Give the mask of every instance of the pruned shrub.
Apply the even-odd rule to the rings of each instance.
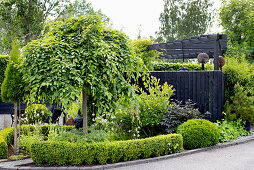
[[[166,127],[166,131],[167,133],[171,133],[176,132],[177,127],[181,124],[185,122],[190,119],[196,119],[201,118],[199,119],[205,118],[205,115],[202,115],[199,111],[198,109],[194,108],[195,103],[194,105],[191,101],[192,100],[187,100],[184,105],[181,101],[177,101],[173,102],[169,105],[162,121],[161,124],[162,125]]]
[[[207,120],[203,119],[191,119],[181,125],[177,128],[177,133],[182,134],[183,138],[183,140],[184,148],[188,149],[192,149],[206,147],[215,145],[219,143],[219,138],[220,134],[217,126],[213,123]]]
[[[183,142],[182,140],[182,136],[178,134],[172,134],[168,135],[163,135],[150,138],[141,139],[124,141],[107,142],[91,143],[87,143],[79,142],[81,143],[57,142],[43,142],[33,143],[31,147],[31,156],[33,160],[36,164],[66,165],[71,164],[71,165],[90,164],[101,164],[112,163],[122,161],[127,161],[157,156],[166,155],[172,153],[176,153],[182,151]]]
[[[32,104],[26,108],[23,121],[26,124],[34,124],[40,122],[45,122],[48,116],[52,115],[52,114],[47,108],[47,107],[41,104]]]

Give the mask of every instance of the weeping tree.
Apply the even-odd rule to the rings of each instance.
[[[41,39],[30,42],[24,49],[24,54],[25,60],[23,66],[24,79],[27,85],[25,90],[29,92],[26,99],[34,101],[38,100],[43,101],[55,101],[62,104],[66,109],[75,100],[82,89],[83,100],[82,104],[83,116],[83,131],[87,133],[87,101],[93,100],[97,109],[97,114],[105,112],[112,112],[116,103],[118,96],[131,94],[130,86],[124,75],[124,71],[129,71],[128,75],[135,70],[134,63],[138,61],[133,55],[129,46],[129,41],[125,34],[119,31],[110,28],[101,20],[99,16],[94,16],[84,16],[77,18],[72,18],[63,22],[61,21],[54,22],[46,26]]]
[[[17,144],[17,109],[19,101],[23,98],[23,84],[22,75],[20,69],[19,69],[21,61],[20,53],[18,45],[14,42],[12,45],[12,50],[10,54],[10,58],[5,72],[5,77],[3,82],[1,86],[1,95],[2,101],[6,102],[10,102],[14,103],[14,149],[15,155],[18,151]]]

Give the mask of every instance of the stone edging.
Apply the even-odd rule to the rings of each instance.
[[[62,167],[31,167],[27,166],[27,167],[24,166],[20,167],[16,165],[18,165],[27,164],[32,162],[32,160],[30,159],[21,161],[7,162],[3,162],[6,160],[0,160],[0,169],[17,170],[25,170],[32,169],[30,170],[41,169],[55,169],[64,170],[66,169],[87,170],[91,169],[96,170],[110,169],[124,167],[142,164],[154,162],[168,159],[180,157],[202,152],[210,150],[223,148],[240,144],[242,144],[254,141],[254,135],[250,135],[252,136],[248,136],[240,138],[230,142],[223,143],[217,144],[219,145],[209,147],[196,149],[192,150],[182,151],[184,152],[168,155],[152,158],[136,160],[132,161],[115,163],[113,164],[99,165],[87,167],[74,166]]]

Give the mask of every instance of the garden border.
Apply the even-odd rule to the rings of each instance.
[[[61,170],[70,169],[80,169],[85,170],[92,169],[96,170],[109,169],[123,167],[131,166],[136,165],[153,162],[169,159],[174,158],[185,156],[210,150],[224,148],[240,144],[242,144],[254,141],[254,133],[252,133],[252,135],[240,138],[230,142],[223,143],[217,144],[219,145],[209,147],[196,149],[192,150],[184,151],[183,152],[159,157],[144,159],[132,161],[116,163],[114,164],[99,165],[86,167],[74,166],[67,166],[51,167],[47,167],[47,169],[56,169],[56,168]],[[37,169],[45,169],[45,167],[31,167],[27,166],[17,167],[18,166],[32,163],[32,159],[26,159],[26,160],[11,162],[3,162],[7,160],[0,160],[0,168],[4,169],[15,170],[20,169],[18,170]]]

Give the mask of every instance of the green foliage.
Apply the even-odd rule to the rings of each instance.
[[[0,137],[0,159],[4,159],[7,158],[8,154],[8,147],[5,141],[1,135]]]
[[[48,135],[50,130],[61,131],[69,131],[75,128],[73,127],[75,126],[68,126],[48,125],[42,125],[38,126],[30,125],[22,125],[21,128],[21,147],[24,151],[28,153],[30,152],[31,144],[34,140],[39,141],[40,141],[43,139],[47,139]],[[8,153],[8,146],[9,146],[13,145],[14,133],[14,127],[9,127],[11,128],[7,128],[0,131],[0,150],[4,151],[3,152],[3,157],[1,158],[5,158],[7,157]],[[4,140],[5,144],[3,142]]]
[[[141,39],[133,40],[132,43],[133,48],[134,52],[134,56],[135,55],[142,59],[144,63],[149,70],[152,70],[153,66],[151,62],[152,62],[152,60],[158,57],[160,53],[158,51],[154,50],[148,50],[148,46],[146,45],[150,45],[154,43],[151,39],[145,38]]]
[[[253,64],[249,64],[244,58],[234,58],[226,57],[226,64],[223,68],[223,73],[224,71],[225,76],[227,76],[227,81],[225,81],[225,101],[226,99],[225,111],[228,113],[237,114],[235,115],[239,117],[243,116],[242,119],[245,120],[249,120],[249,119],[253,121],[253,110],[254,88],[253,83],[254,85],[254,66]]]
[[[248,91],[243,88],[238,82],[234,87],[235,93],[235,95],[231,97],[232,103],[227,103],[225,109],[228,113],[235,114],[237,115],[235,116],[244,120],[244,121],[248,121],[252,123],[254,123],[254,97],[253,95],[251,96],[248,95]]]
[[[228,46],[229,48],[227,53],[234,54],[245,54],[251,58],[253,59],[254,51],[254,29],[253,31],[254,23],[254,13],[253,9],[254,1],[252,0],[223,0],[222,6],[220,10],[220,16],[221,24],[226,32],[226,33],[228,37]]]
[[[48,116],[52,115],[52,114],[47,108],[47,107],[41,104],[32,104],[28,106],[25,111],[24,116],[23,123],[28,124],[42,123],[45,122]]]
[[[4,159],[7,158],[8,154],[8,146],[12,144],[13,142],[13,138],[14,140],[13,135],[14,129],[12,126],[11,128],[7,128],[0,131],[0,159]]]
[[[72,17],[79,17],[85,15],[96,15],[100,16],[100,18],[104,21],[108,23],[110,22],[110,18],[103,14],[101,10],[96,11],[92,6],[92,4],[86,0],[76,0],[72,1],[68,1],[68,3],[64,9],[60,12],[57,18],[57,20],[65,20]]]
[[[248,135],[249,133],[244,128],[244,124],[242,120],[240,119],[236,120],[238,121],[233,121],[225,119],[226,120],[221,121],[217,121],[216,126],[217,124],[220,134],[219,141],[222,142],[227,142],[235,139],[239,137]]]
[[[4,79],[4,74],[8,63],[9,57],[8,56],[0,55],[0,88],[2,84]],[[1,92],[1,87],[0,89],[0,94]]]
[[[220,134],[217,126],[209,121],[204,119],[191,119],[181,125],[177,128],[177,133],[182,134],[183,138],[183,140],[184,148],[188,149],[192,149],[205,147],[212,146],[218,144]]]
[[[68,165],[93,164],[97,163],[100,164],[113,163],[123,161],[127,161],[158,156],[166,155],[172,153],[176,153],[182,151],[182,136],[177,134],[172,134],[170,135],[166,135],[143,139],[124,141],[107,142],[93,143],[90,144],[86,143],[79,143],[57,142],[40,142],[32,144],[31,151],[31,156],[33,160],[36,164],[42,164],[44,163],[52,165]]]
[[[153,71],[175,71],[182,68],[186,68],[192,70],[202,70],[202,65],[200,64],[183,63],[176,63],[160,62],[152,62]],[[205,70],[213,70],[213,66],[208,64],[205,64]]]
[[[89,133],[84,133],[76,129],[74,129],[70,131],[63,131],[57,132],[53,130],[50,131],[49,135],[48,140],[53,141],[64,141],[73,143],[75,142],[79,143],[80,142],[92,143],[90,142],[103,142],[108,140],[108,136],[106,132],[102,130],[96,130],[92,128],[89,128]]]
[[[33,143],[38,143],[39,141],[43,141],[43,137],[44,136],[40,135],[32,134],[34,135],[25,136],[27,135],[22,135],[20,139],[20,151],[25,152],[23,153],[29,154],[31,150],[31,147]]]
[[[130,101],[130,103],[124,103],[124,98],[119,99],[117,109],[115,114],[117,125],[121,128],[122,132],[120,131],[127,139],[133,138],[153,136],[157,135],[162,133],[161,128],[160,122],[162,121],[164,114],[169,104],[169,100],[173,93],[174,92],[173,87],[165,83],[162,85],[160,85],[158,80],[154,77],[149,80],[147,79],[145,83],[145,89],[139,88],[140,93],[134,101]]]
[[[211,11],[212,3],[208,0],[197,0],[193,1],[179,0],[164,0],[164,9],[159,18],[161,25],[158,32],[156,32],[157,36],[156,42],[167,42],[179,39],[188,38],[202,34],[206,32],[208,28],[211,24],[212,18],[212,9]]]
[[[162,121],[161,120],[161,125],[166,126],[166,132],[168,133],[172,133],[176,132],[178,126],[183,123],[190,119],[201,119],[205,117],[205,116],[200,113],[199,110],[194,108],[195,103],[194,105],[189,99],[188,101],[186,101],[184,105],[179,101],[174,102],[169,105]]]
[[[26,46],[24,51],[25,61],[23,67],[24,78],[28,85],[25,89],[30,92],[28,99],[35,100],[57,101],[58,104],[62,103],[65,108],[77,98],[83,88],[88,94],[89,102],[94,102],[97,115],[105,111],[112,111],[118,95],[127,95],[130,87],[123,75],[124,71],[131,71],[135,70],[137,61],[131,54],[131,50],[129,46],[128,39],[125,34],[107,27],[98,16],[84,16],[82,17],[69,19],[64,22],[54,22],[46,26],[44,31],[43,38],[32,42]],[[116,90],[116,83],[117,85],[117,93]]]
[[[13,43],[12,48],[13,48],[10,54],[10,58],[5,73],[5,77],[3,82],[1,86],[1,97],[4,102],[14,102],[12,103],[18,102],[22,99],[23,95],[23,84],[22,75],[19,69],[19,65],[21,61],[19,47],[16,43]]]

